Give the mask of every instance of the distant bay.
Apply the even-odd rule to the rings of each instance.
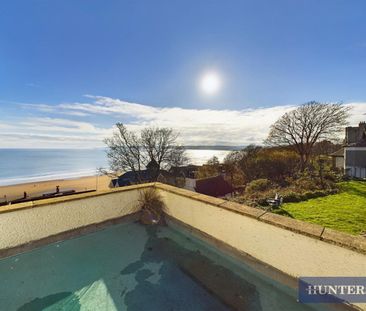
[[[7,185],[58,179],[65,179],[96,175],[96,170],[101,167],[108,168],[108,164],[105,151],[104,149],[0,149],[0,185]],[[221,162],[231,150],[238,149],[234,147],[226,147],[216,146],[211,148],[202,146],[195,148],[190,146],[187,150],[187,154],[192,164],[200,165],[216,155]]]

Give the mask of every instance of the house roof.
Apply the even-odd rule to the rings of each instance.
[[[188,166],[183,166],[171,167],[169,171],[172,174],[176,176],[189,177],[191,177],[199,168],[199,166],[195,165],[186,165]]]
[[[136,180],[136,177],[135,172],[131,171],[129,171],[125,173],[118,177],[119,180],[122,179]],[[142,170],[138,172],[139,175],[142,180],[149,179],[151,178],[151,175],[149,170]]]
[[[196,186],[195,188],[196,192],[216,197],[225,196],[225,195],[233,192],[234,190],[232,186],[226,181],[222,175],[218,175],[218,176],[196,180]]]
[[[139,181],[137,177],[133,171],[128,171],[120,176],[116,179],[111,180],[113,186],[116,186],[118,180],[118,185],[120,186],[124,186],[136,183]],[[151,174],[151,170],[142,170],[138,172],[140,178],[142,182],[148,182],[153,180],[154,179],[152,175]],[[171,175],[169,172],[162,170],[158,174],[161,175],[165,177],[170,177]]]
[[[366,139],[363,139],[361,140],[356,143],[351,146],[353,147],[366,147]]]
[[[342,148],[338,150],[331,154],[330,155],[330,156],[337,157],[344,157],[344,148]]]
[[[349,144],[345,146],[346,148],[349,147],[366,147],[366,138],[364,138],[355,143]]]

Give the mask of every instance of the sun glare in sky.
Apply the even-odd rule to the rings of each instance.
[[[217,73],[213,72],[210,72],[203,75],[200,82],[200,86],[203,92],[207,94],[212,95],[218,92],[221,86],[221,81],[220,77]]]

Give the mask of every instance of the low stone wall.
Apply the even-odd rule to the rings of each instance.
[[[334,231],[315,224],[311,224],[250,207],[207,196],[162,184],[156,184],[166,203],[166,213],[170,216],[215,239],[219,240],[238,251],[249,255],[293,277],[308,276],[366,276],[366,239]]]
[[[47,238],[77,229],[81,229],[91,225],[98,224],[132,214],[138,212],[139,208],[137,203],[140,190],[151,186],[154,184],[145,184],[136,186],[127,187],[101,192],[86,193],[82,194],[50,199],[4,206],[0,207],[0,252],[7,255],[13,253],[6,250],[15,248]]]

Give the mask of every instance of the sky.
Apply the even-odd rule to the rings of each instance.
[[[132,1],[114,0],[105,1],[87,0],[2,0],[0,8],[0,148],[82,148],[103,147],[103,138],[110,136],[115,122],[123,122],[130,130],[139,130],[146,126],[171,127],[180,133],[180,143],[192,145],[246,145],[252,143],[260,144],[268,133],[269,126],[283,114],[303,103],[313,100],[324,102],[342,102],[353,107],[350,125],[366,119],[366,20],[364,16],[366,5],[365,0],[251,0],[229,1],[207,0],[136,0]],[[209,74],[214,74],[218,81],[213,88],[201,86]]]

